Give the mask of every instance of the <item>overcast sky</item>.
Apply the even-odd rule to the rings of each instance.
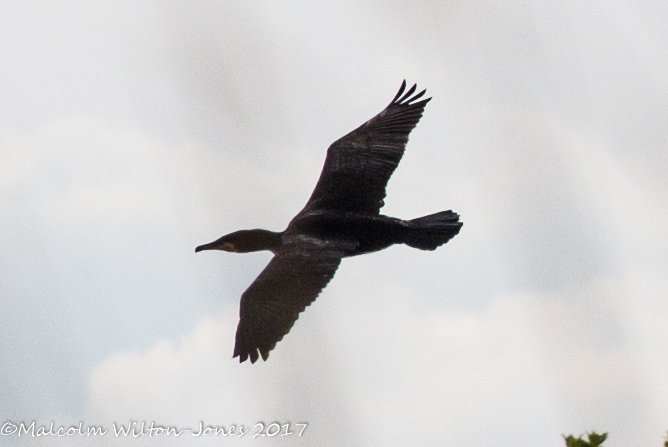
[[[0,421],[113,426],[134,421],[196,429],[199,423],[218,426],[308,422],[305,434],[260,439],[208,437],[135,438],[132,445],[397,446],[563,446],[562,434],[609,431],[608,447],[662,445],[668,426],[668,48],[668,3],[656,0],[530,1],[288,1],[5,0],[0,7],[0,352]],[[239,364],[231,359],[240,295],[269,261],[271,254],[194,253],[194,247],[241,228],[281,230],[306,202],[320,173],[328,145],[383,110],[405,78],[434,97],[410,139],[405,156],[389,184],[384,214],[408,219],[452,208],[465,223],[460,235],[433,253],[400,246],[343,262],[333,281],[264,362]],[[95,439],[3,437],[2,445],[130,445],[110,434]]]

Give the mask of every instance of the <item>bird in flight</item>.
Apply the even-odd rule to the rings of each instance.
[[[314,301],[333,276],[343,258],[382,250],[394,244],[403,244],[423,250],[434,250],[458,234],[462,225],[457,214],[451,211],[444,211],[411,220],[404,220],[380,214],[388,180],[402,158],[409,134],[418,122],[430,98],[420,100],[426,91],[415,94],[416,84],[406,92],[405,80],[395,97],[382,112],[353,131],[333,143],[329,148],[321,175],[307,204],[291,221],[282,233],[259,229],[237,231],[198,247],[194,251],[213,250],[241,253],[269,250],[275,255],[263,271],[242,295],[233,357],[254,363],[261,357],[266,361],[270,352],[290,330],[301,312]]]

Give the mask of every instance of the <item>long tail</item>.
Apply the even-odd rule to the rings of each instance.
[[[406,245],[423,250],[433,250],[449,241],[453,237],[458,234],[463,224],[459,220],[458,214],[449,210],[414,219],[409,221],[409,230],[404,242]]]

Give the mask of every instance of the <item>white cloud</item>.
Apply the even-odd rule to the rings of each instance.
[[[232,416],[247,415],[248,409],[243,407],[245,401],[240,394],[241,388],[230,380],[226,385],[225,377],[225,363],[230,363],[231,341],[236,322],[233,314],[225,318],[204,318],[193,331],[176,344],[164,339],[145,352],[136,351],[119,353],[108,358],[91,375],[89,386],[93,411],[102,420],[123,421],[127,419],[153,419],[173,423],[186,421],[193,423],[201,418],[208,419],[214,416],[219,420],[222,415],[216,413],[221,407],[233,403],[227,410]],[[188,416],[196,417],[188,421]]]
[[[274,354],[269,362],[254,365],[240,364],[231,355],[237,319],[236,308],[226,310],[225,316],[203,319],[192,332],[175,344],[164,339],[145,352],[122,352],[109,357],[92,373],[89,384],[91,400],[90,418],[97,421],[145,421],[185,428],[196,429],[201,420],[206,425],[222,426],[241,425],[252,430],[244,437],[249,438],[258,430],[253,426],[261,420],[266,425],[276,422],[281,424],[306,422],[310,424],[307,435],[300,440],[294,435],[271,445],[339,445],[336,441],[324,435],[336,432],[330,425],[345,420],[347,410],[340,405],[338,392],[318,384],[331,379],[330,372],[321,366],[326,356],[303,357],[293,349],[281,349],[286,355]],[[191,445],[193,438],[189,436],[167,439],[176,445]],[[222,439],[213,437],[209,442],[218,446]],[[327,411],[333,411],[324,418],[313,420]],[[224,442],[237,445],[234,440],[227,438]],[[316,391],[317,396],[301,394]],[[241,438],[239,446],[250,441]],[[300,360],[290,360],[290,355],[297,356]],[[298,431],[299,427],[293,424],[292,429]],[[301,328],[304,332],[308,333],[310,328]]]
[[[531,300],[529,326],[535,335],[536,351],[543,365],[543,374],[555,387],[555,403],[565,421],[563,430],[578,433],[587,430],[604,430],[615,434],[609,445],[628,445],[634,443],[649,445],[665,430],[666,411],[662,403],[668,397],[665,393],[668,370],[665,364],[657,365],[655,360],[665,357],[665,348],[647,341],[665,339],[665,326],[668,322],[668,311],[650,304],[665,294],[668,284],[656,276],[629,272],[619,278],[598,278],[581,288],[570,287],[558,292],[523,297]],[[653,308],[653,317],[643,312],[647,305]],[[656,375],[663,375],[659,381]]]
[[[7,361],[0,368],[0,410],[38,416],[84,414],[80,401],[88,373],[90,418],[165,418],[163,422],[191,426],[199,421],[307,420],[312,423],[303,445],[455,444],[460,445],[563,445],[560,434],[595,429],[611,431],[609,445],[657,445],[668,424],[665,407],[668,392],[665,230],[667,219],[665,61],[660,57],[666,35],[662,7],[617,2],[612,5],[571,1],[554,6],[481,2],[418,2],[405,9],[397,2],[376,5],[295,3],[202,2],[192,7],[178,3],[118,5],[92,1],[83,12],[75,1],[36,17],[31,6],[5,14],[6,65],[17,68],[6,77],[4,125],[22,129],[52,119],[30,135],[0,133],[0,212],[2,335]],[[392,93],[403,76],[419,82],[434,97],[389,188],[387,213],[406,218],[451,207],[462,214],[464,230],[452,243],[433,254],[397,248],[364,259],[346,260],[336,279],[264,365],[240,365],[230,359],[239,294],[262,266],[263,255],[194,257],[193,246],[239,228],[262,227],[280,230],[303,204],[316,180],[328,144],[378,111],[376,99]],[[74,112],[106,118],[58,119]]]
[[[667,285],[642,275],[595,281],[582,290],[564,289],[554,293],[532,293],[495,299],[483,313],[460,311],[429,313],[417,306],[418,300],[410,291],[391,284],[381,286],[358,270],[345,269],[276,349],[266,364],[240,365],[228,358],[236,320],[229,311],[225,317],[207,318],[176,346],[163,340],[145,353],[125,352],[110,357],[94,371],[90,383],[93,413],[103,419],[133,417],[186,425],[205,417],[211,423],[236,417],[250,422],[268,415],[293,414],[289,393],[311,393],[301,402],[311,401],[313,406],[303,413],[310,425],[305,441],[327,442],[323,433],[332,429],[351,431],[360,445],[402,445],[409,442],[436,446],[445,439],[457,445],[517,445],[519,440],[540,438],[545,446],[561,446],[561,433],[606,430],[613,433],[609,444],[613,447],[632,441],[647,443],[662,432],[662,397],[655,392],[666,389],[667,365],[659,360],[664,353],[661,344],[644,342],[665,338],[668,313],[638,314],[630,325],[621,317],[628,290],[642,290],[641,302],[658,299]],[[342,415],[322,410],[338,408],[336,397],[315,383],[336,384],[337,394],[345,396],[350,426],[336,426]],[[317,374],[305,375],[301,369],[316,367]],[[326,370],[317,365],[330,363]]]
[[[2,182],[4,205],[10,209],[21,205],[18,200],[29,201],[29,211],[47,221],[58,224],[65,220],[70,224],[91,216],[126,220],[144,214],[163,213],[168,205],[168,196],[161,191],[160,173],[156,165],[161,153],[161,145],[135,132],[115,129],[100,121],[86,117],[70,117],[53,123],[26,137],[18,137],[5,134],[0,138],[3,151],[3,167],[9,174]],[[6,203],[13,198],[14,203]]]
[[[144,350],[122,350],[100,362],[89,378],[87,424],[150,420],[179,427],[196,427],[201,420],[214,425],[253,424],[258,421],[310,422],[303,444],[338,445],[343,438],[350,444],[381,445],[449,439],[460,445],[499,444],[518,438],[550,437],[553,446],[561,444],[560,433],[597,429],[615,432],[609,444],[634,439],[648,439],[662,429],[662,396],[666,395],[668,371],[661,341],[667,338],[668,314],[660,298],[667,287],[653,269],[629,273],[617,279],[598,277],[581,287],[563,286],[553,291],[492,298],[479,312],[425,303],[404,280],[391,276],[402,269],[421,273],[413,266],[399,267],[390,252],[370,258],[346,260],[335,280],[264,365],[240,365],[230,359],[238,305],[235,297],[224,309],[224,316],[203,318],[190,334],[179,339],[163,339]],[[31,183],[34,192],[35,216],[53,225],[77,225],[81,219],[114,219],[130,221],[170,216],[192,231],[225,231],[223,227],[242,226],[256,219],[276,222],[280,211],[264,208],[284,195],[293,197],[308,181],[283,175],[283,167],[271,173],[265,166],[196,144],[169,147],[132,132],[112,128],[92,119],[72,119],[57,123],[27,139],[4,137],[13,175],[2,184],[7,192]],[[595,211],[611,217],[628,205],[660,220],[663,201],[642,183],[629,181],[602,147],[539,119],[532,128],[550,133],[574,168],[596,164],[602,168],[595,176],[580,175],[582,204],[597,203]],[[404,261],[419,257],[438,261],[434,274],[453,258],[452,246],[437,254],[406,252]],[[485,180],[498,188],[513,167],[512,163]],[[435,288],[431,299],[451,299],[452,292]],[[630,408],[634,411],[634,426],[624,426]],[[520,113],[513,118],[524,124],[534,122]],[[168,442],[190,445],[183,437]],[[99,440],[105,444],[118,442],[109,437]],[[248,206],[248,200],[259,204],[257,211]],[[299,442],[285,438],[274,443]],[[641,246],[650,244],[642,235]]]

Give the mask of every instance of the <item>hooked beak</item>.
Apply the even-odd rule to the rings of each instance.
[[[196,253],[205,250],[219,250],[232,252],[235,251],[232,244],[228,242],[223,242],[215,241],[210,243],[198,246],[195,250]]]
[[[206,244],[202,245],[196,247],[195,250],[196,253],[204,250],[208,250],[213,249],[211,242],[210,244]]]

